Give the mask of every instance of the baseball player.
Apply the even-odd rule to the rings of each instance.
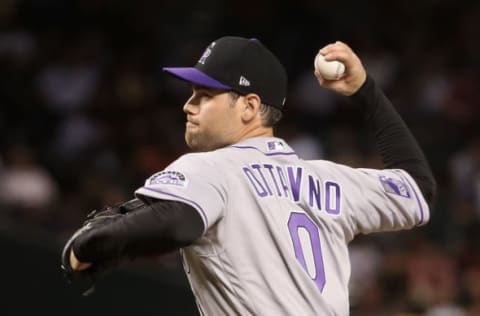
[[[165,169],[151,176],[135,193],[135,199],[112,209],[105,215],[89,220],[66,244],[63,256],[63,268],[74,274],[87,271],[115,259],[155,255],[181,248],[185,269],[201,315],[349,315],[348,285],[350,273],[348,243],[358,234],[409,229],[426,223],[430,218],[429,207],[435,192],[435,182],[424,155],[406,126],[389,101],[368,75],[358,57],[345,43],[337,42],[326,46],[319,51],[328,59],[344,62],[346,73],[338,80],[326,80],[316,73],[320,86],[350,97],[362,109],[384,163],[384,170],[357,169],[323,160],[302,160],[284,140],[273,136],[273,127],[280,118],[285,102],[287,87],[287,74],[278,59],[258,40],[235,37],[222,37],[208,46],[194,67],[163,69],[168,73],[192,84],[192,94],[183,107],[186,117],[185,141],[194,153],[183,155]]]

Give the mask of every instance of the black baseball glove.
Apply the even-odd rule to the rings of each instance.
[[[81,236],[91,230],[106,225],[110,222],[116,220],[120,217],[129,212],[131,212],[145,204],[136,198],[132,200],[119,205],[107,207],[101,211],[94,210],[88,214],[81,228],[78,229],[69,239],[66,243],[62,251],[61,258],[61,268],[68,282],[78,287],[84,296],[90,295],[95,290],[95,282],[98,278],[118,265],[121,262],[117,259],[104,262],[94,262],[92,266],[82,271],[74,271],[70,264],[70,255],[74,242]]]

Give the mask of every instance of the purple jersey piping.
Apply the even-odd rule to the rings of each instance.
[[[422,225],[424,221],[424,213],[422,204],[416,191],[411,183],[407,177],[405,177],[406,180],[412,191],[414,192],[417,202],[418,203],[421,215],[420,222],[416,225],[418,226]]]
[[[205,212],[201,206],[197,203],[193,201],[178,195],[170,193],[160,190],[150,188],[146,187],[143,187],[144,189],[155,192],[163,194],[174,197],[181,200],[186,202],[189,204],[193,205],[196,209],[200,211],[202,216],[204,219],[206,225],[205,229],[205,231],[208,226],[208,219]]]

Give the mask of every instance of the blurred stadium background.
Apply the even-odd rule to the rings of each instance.
[[[346,99],[318,89],[312,73],[313,58],[320,47],[332,41],[341,40],[351,45],[402,115],[425,150],[438,182],[438,195],[431,221],[427,226],[412,231],[359,237],[351,246],[352,268],[352,315],[369,316],[391,315],[466,316],[480,315],[480,110],[480,2],[463,0],[381,1],[268,1],[254,0],[232,1],[208,0],[203,1],[23,0],[0,0],[0,210],[1,278],[0,315],[180,315],[196,315],[195,306],[175,253],[128,265],[99,281],[96,294],[85,299],[63,281],[59,268],[60,251],[65,241],[90,210],[131,198],[134,190],[151,174],[161,169],[187,149],[183,140],[184,118],[181,107],[189,94],[188,86],[163,74],[160,67],[193,64],[210,41],[226,34],[258,38],[280,57],[290,74],[289,94],[284,118],[275,132],[287,140],[303,157],[329,159],[354,166],[379,167],[379,160],[356,109]]]

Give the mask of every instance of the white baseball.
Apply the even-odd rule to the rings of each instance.
[[[324,79],[331,80],[337,80],[343,75],[345,71],[345,67],[343,63],[338,61],[325,61],[324,56],[318,53],[314,61],[314,65],[315,69]]]

